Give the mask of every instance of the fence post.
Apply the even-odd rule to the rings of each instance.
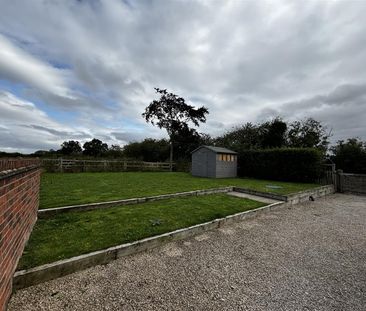
[[[335,191],[337,191],[338,184],[337,179],[336,166],[337,165],[333,164],[330,166],[332,167],[331,174],[332,181],[334,188]]]
[[[343,170],[339,169],[337,171],[337,192],[341,192],[342,194],[344,186]]]
[[[60,158],[60,172],[63,173],[63,160],[64,159]]]

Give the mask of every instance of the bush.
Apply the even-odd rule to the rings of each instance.
[[[175,169],[173,169],[177,172],[185,172],[189,173],[191,170],[191,162],[186,160],[179,160],[175,161]]]
[[[307,182],[317,181],[320,175],[322,159],[322,154],[319,150],[311,148],[279,148],[277,149],[253,150],[246,150],[239,152],[238,159],[238,175],[244,177],[251,177],[267,179],[288,181]]]

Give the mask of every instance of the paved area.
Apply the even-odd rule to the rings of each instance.
[[[268,204],[279,202],[281,201],[277,200],[276,200],[260,196],[243,193],[234,191],[233,191],[226,193],[229,195],[238,197],[251,199],[257,201],[265,203],[270,203]]]
[[[171,243],[157,249],[123,258],[104,266],[99,266],[53,281],[19,291],[11,299],[9,310],[178,310],[366,310],[366,197],[337,194],[289,208],[279,209],[251,220],[247,220],[182,241]]]

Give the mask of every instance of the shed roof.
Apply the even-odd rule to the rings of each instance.
[[[237,152],[230,150],[226,148],[213,146],[212,146],[203,145],[190,152],[193,153],[197,151],[202,148],[205,148],[210,150],[216,153],[220,153],[233,154],[237,154]]]

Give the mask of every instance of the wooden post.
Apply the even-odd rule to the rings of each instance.
[[[344,183],[343,176],[343,170],[339,169],[338,171],[337,169],[337,187],[336,191],[342,193],[343,191],[343,181]]]
[[[173,164],[173,143],[171,140],[170,145],[170,165],[169,169],[170,167],[170,172],[172,172],[173,167],[172,162]]]
[[[330,165],[332,166],[331,175],[332,181],[335,191],[337,191],[337,180],[336,165],[334,164]]]
[[[60,158],[60,172],[63,173],[63,160],[64,159]]]

